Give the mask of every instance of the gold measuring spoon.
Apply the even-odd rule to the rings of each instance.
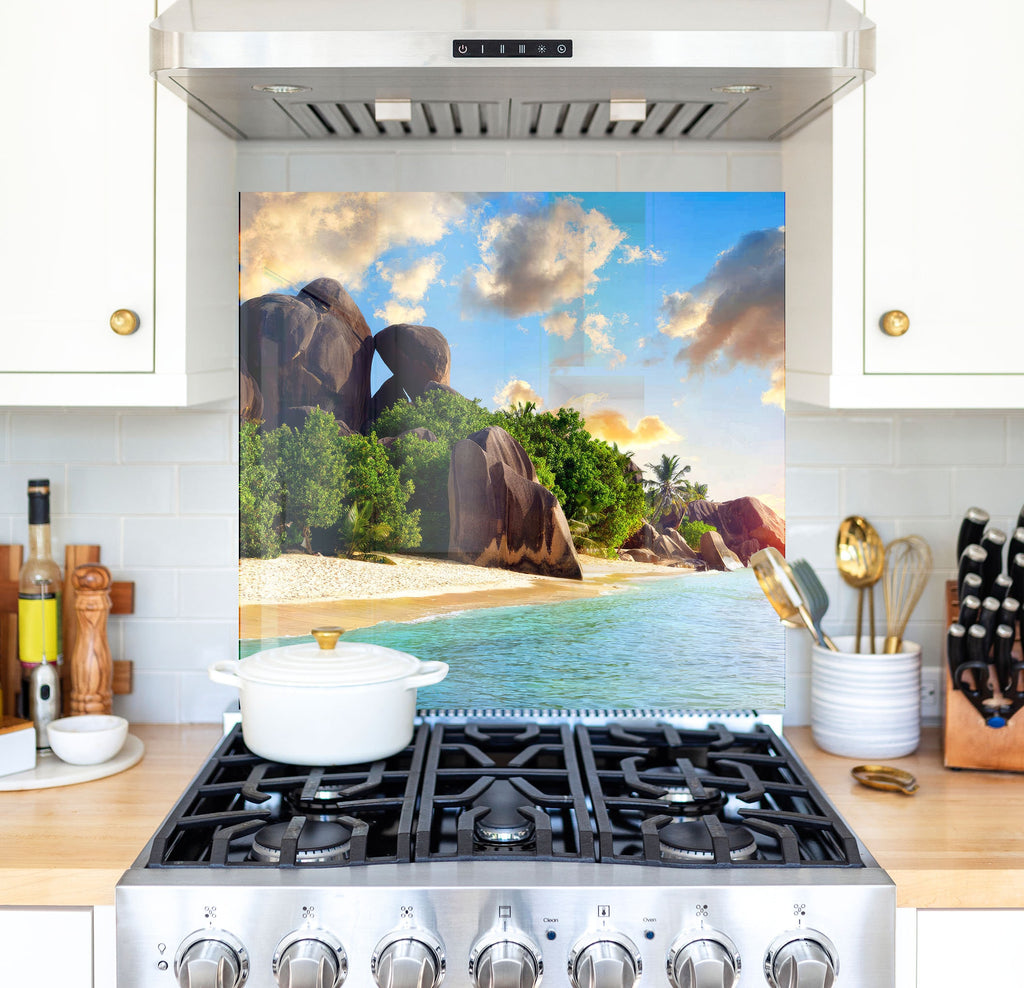
[[[913,795],[919,788],[919,784],[912,774],[903,770],[892,767],[880,765],[860,765],[851,769],[851,773],[856,780],[867,787],[889,791],[898,791],[908,795]]]
[[[837,536],[836,557],[838,571],[845,582],[859,591],[856,630],[855,651],[859,653],[863,622],[863,605],[865,590],[868,596],[870,633],[869,652],[875,653],[875,627],[873,587],[883,575],[885,556],[884,545],[877,531],[867,520],[860,516],[849,516],[841,522]]]

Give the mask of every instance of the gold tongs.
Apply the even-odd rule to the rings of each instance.
[[[860,765],[851,769],[851,773],[856,780],[867,787],[888,791],[898,791],[911,796],[919,789],[919,785],[915,777],[910,773],[900,769],[881,765]]]

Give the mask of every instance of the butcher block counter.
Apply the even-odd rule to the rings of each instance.
[[[853,780],[849,773],[858,760],[830,756],[815,747],[808,727],[788,728],[785,735],[846,819],[897,884],[899,906],[923,908],[1024,908],[1024,775],[946,770],[942,765],[938,730],[927,728],[917,754],[887,763],[914,773],[922,787],[915,796],[869,790]],[[0,793],[0,905],[111,905],[116,882],[137,856],[220,737],[219,726],[132,726],[131,730],[147,747],[141,764],[109,778],[57,789]]]

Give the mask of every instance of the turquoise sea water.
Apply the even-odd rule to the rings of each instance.
[[[784,705],[784,634],[777,617],[760,590],[751,569],[741,571],[639,579],[599,597],[555,603],[467,610],[409,623],[388,622],[345,633],[343,641],[375,643],[408,652],[424,660],[440,659],[451,664],[446,680],[418,692],[420,707],[616,707],[748,708],[780,712]],[[313,640],[308,637],[241,641],[240,655],[283,644]]]

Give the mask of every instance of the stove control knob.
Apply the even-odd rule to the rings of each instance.
[[[535,988],[543,972],[543,963],[539,950],[525,938],[483,939],[473,949],[470,956],[470,973],[477,988]]]
[[[773,988],[832,988],[838,974],[838,955],[832,942],[818,931],[807,929],[785,933],[775,939],[766,953],[764,967],[766,977]]]
[[[668,958],[668,976],[674,988],[732,988],[738,980],[741,966],[738,951],[731,940],[717,931],[701,931],[701,935],[683,934],[678,938],[670,950]]]
[[[634,988],[640,976],[642,967],[640,953],[634,944],[624,935],[602,931],[599,935],[584,938],[576,943],[570,952],[568,968],[570,979],[574,988]]]
[[[423,930],[416,930],[391,934],[378,944],[371,959],[371,972],[379,988],[436,988],[445,974],[445,963],[443,946],[438,938]]]
[[[174,969],[180,988],[241,988],[249,975],[249,962],[247,953],[241,942],[231,934],[224,931],[209,929],[194,932],[182,942],[177,951]]]
[[[284,938],[278,946],[273,958],[272,970],[280,988],[340,988],[347,975],[347,956],[341,944],[329,932],[318,930],[308,930],[294,933]]]

